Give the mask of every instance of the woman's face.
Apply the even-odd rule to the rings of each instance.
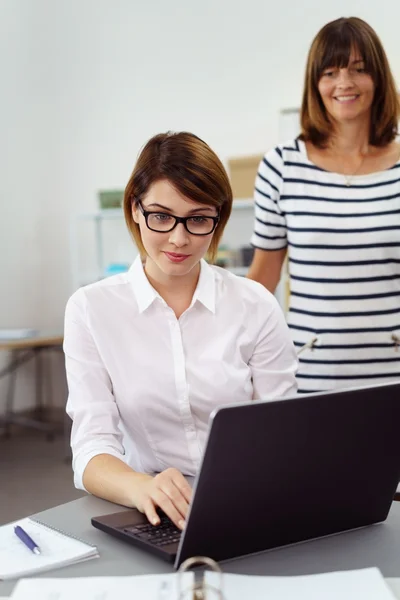
[[[334,67],[325,69],[318,84],[318,89],[327,112],[331,119],[339,123],[350,122],[356,120],[369,120],[375,90],[373,81],[371,76],[365,72],[365,66],[361,56],[357,50],[353,50],[351,53],[348,66],[343,68]]]
[[[193,275],[193,269],[198,267],[200,261],[206,253],[212,240],[213,233],[206,235],[193,235],[186,230],[183,223],[178,223],[172,231],[166,232],[153,231],[147,227],[145,218],[138,206],[133,208],[133,217],[135,221],[139,225],[142,242],[147,254],[146,263],[146,272],[155,279],[162,277]],[[179,217],[192,217],[194,223],[199,223],[206,217],[217,217],[217,211],[215,207],[201,204],[181,195],[167,180],[160,180],[152,184],[147,194],[143,199],[141,204],[144,210],[159,213],[158,217],[152,217],[155,221],[157,227],[159,222],[167,222],[171,215]]]

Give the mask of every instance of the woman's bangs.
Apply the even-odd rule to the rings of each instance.
[[[344,27],[339,30],[330,32],[329,36],[322,40],[319,48],[316,53],[315,70],[315,75],[318,82],[325,70],[329,68],[346,68],[349,64],[352,51],[358,54],[364,62],[365,70],[371,74],[374,70],[374,62],[372,58],[368,42],[360,33],[349,27]]]

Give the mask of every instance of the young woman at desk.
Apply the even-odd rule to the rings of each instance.
[[[299,351],[298,392],[312,392],[340,387],[374,385],[400,379],[400,305],[400,146],[395,140],[398,129],[399,105],[394,82],[382,44],[370,26],[359,18],[341,18],[326,25],[317,35],[309,52],[301,112],[301,136],[269,152],[260,165],[255,187],[256,219],[252,242],[256,249],[249,277],[262,283],[273,293],[279,279],[287,252],[291,294],[288,319],[295,345]]]
[[[232,192],[225,170],[215,153],[200,139],[189,133],[166,134],[154,136],[142,150],[125,191],[124,208],[127,225],[141,253],[127,274],[117,275],[80,289],[69,300],[66,311],[64,344],[69,392],[67,410],[73,421],[71,441],[76,486],[98,496],[142,511],[154,525],[160,522],[155,508],[160,507],[181,529],[184,525],[192,490],[182,475],[194,475],[199,466],[210,414],[217,406],[260,398],[276,398],[296,393],[296,355],[284,317],[274,297],[262,285],[208,264],[202,258],[207,254],[213,259],[231,210]]]

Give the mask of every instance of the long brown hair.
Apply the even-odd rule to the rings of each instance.
[[[375,146],[385,146],[394,140],[397,134],[400,114],[399,101],[393,76],[382,43],[374,30],[362,19],[355,17],[340,18],[325,25],[318,33],[313,41],[308,55],[301,111],[301,139],[309,141],[318,147],[324,147],[333,131],[333,127],[325,108],[318,90],[318,84],[324,70],[330,67],[343,68],[348,66],[351,52],[354,48],[359,51],[365,64],[366,71],[372,77],[375,88],[374,97],[371,109],[371,117],[369,143]]]
[[[195,202],[216,207],[220,218],[212,239],[207,256],[211,262],[215,260],[220,240],[232,209],[232,189],[225,169],[218,157],[205,142],[193,134],[186,132],[169,132],[156,135],[147,142],[141,151],[125,191],[123,204],[126,224],[142,256],[146,255],[138,224],[134,221],[132,212],[137,202],[143,200],[153,183],[164,179],[168,181],[184,196]]]

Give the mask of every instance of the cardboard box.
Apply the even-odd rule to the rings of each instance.
[[[248,199],[253,198],[255,180],[259,164],[263,157],[261,153],[256,155],[252,155],[228,159],[228,172],[232,187],[234,199]]]

